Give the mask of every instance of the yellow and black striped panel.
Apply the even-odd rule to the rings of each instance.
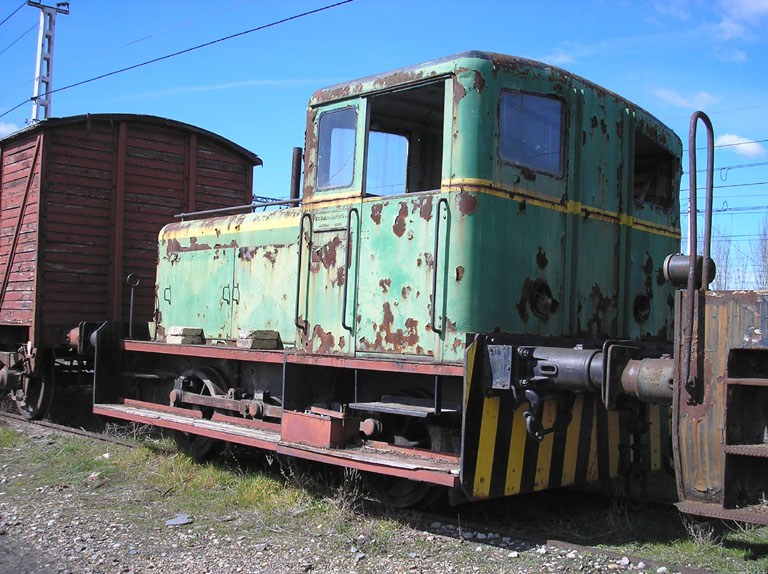
[[[636,435],[630,434],[628,422],[634,417],[632,412],[606,411],[598,393],[579,394],[574,396],[544,399],[542,427],[557,429],[540,442],[528,435],[523,415],[529,403],[516,406],[511,391],[494,396],[486,396],[482,386],[483,344],[477,339],[467,350],[462,438],[461,481],[464,492],[472,500],[498,497],[594,481],[601,481],[618,476],[623,468],[630,469],[630,457],[642,452],[646,470],[660,470],[669,431],[669,408],[648,404],[645,409],[651,431],[639,435],[642,448],[632,448]]]

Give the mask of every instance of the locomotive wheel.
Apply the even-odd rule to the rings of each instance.
[[[52,353],[46,352],[43,361],[42,375],[34,377],[24,377],[24,382],[22,388],[12,393],[17,409],[21,415],[30,420],[40,420],[47,414],[52,402],[55,379],[54,370],[54,359]]]
[[[223,446],[222,442],[206,436],[174,430],[173,437],[180,450],[197,461],[203,461],[211,459],[222,450]],[[223,379],[216,370],[206,367],[200,367],[186,372],[182,375],[190,380],[192,385],[192,391],[202,395],[212,396],[222,391],[226,386]],[[193,407],[201,411],[204,418],[211,419],[214,409],[197,406]]]
[[[440,496],[442,489],[434,485],[402,478],[382,475],[366,475],[366,486],[372,495],[384,505],[395,508],[410,508],[416,506],[426,506],[433,502]]]

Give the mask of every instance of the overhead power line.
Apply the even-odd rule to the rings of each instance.
[[[34,24],[18,37],[1,51],[0,52],[0,56],[4,53],[24,37],[37,27],[38,27],[38,24]]]
[[[15,9],[12,13],[0,22],[0,27],[4,24],[18,12],[25,6],[27,5],[27,1],[23,1],[20,6]]]
[[[129,71],[172,58],[239,37],[266,29],[311,15],[354,2],[356,0],[342,0],[342,1],[292,16],[234,34],[223,37],[179,51],[152,59],[130,66],[75,83],[56,89],[49,91],[48,95],[66,90]],[[30,100],[26,100],[0,115],[0,119],[5,116],[26,104]]]
[[[753,140],[734,143],[724,144],[715,145],[714,148],[720,148],[729,147],[759,143],[763,143],[768,142],[768,139],[764,139],[760,140]],[[698,151],[705,150],[708,148],[705,146],[703,147],[697,147],[696,150]],[[684,153],[690,151],[687,148],[682,150]]]

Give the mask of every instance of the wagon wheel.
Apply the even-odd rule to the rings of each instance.
[[[30,377],[24,377],[22,387],[12,394],[17,408],[21,415],[30,420],[38,420],[43,418],[47,413],[52,402],[55,379],[54,358],[52,352],[48,351],[43,355],[42,375]]]
[[[206,436],[174,430],[173,437],[180,450],[186,454],[199,461],[207,460],[215,456],[223,448],[221,441]],[[190,381],[191,387],[190,391],[203,395],[212,396],[216,394],[221,394],[226,386],[223,379],[216,370],[208,367],[200,367],[185,372],[182,376]],[[195,405],[194,409],[201,411],[203,418],[210,419],[214,409]]]

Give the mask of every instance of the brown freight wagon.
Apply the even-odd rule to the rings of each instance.
[[[55,376],[89,368],[89,360],[67,344],[67,333],[83,321],[129,321],[131,293],[125,279],[131,274],[142,282],[135,290],[134,317],[137,324],[150,321],[154,312],[157,233],[179,213],[251,204],[253,167],[262,163],[258,156],[222,137],[192,125],[153,116],[125,114],[96,114],[46,120],[0,140],[0,364],[0,390],[9,390],[21,412],[32,419],[42,417],[49,407]]]

